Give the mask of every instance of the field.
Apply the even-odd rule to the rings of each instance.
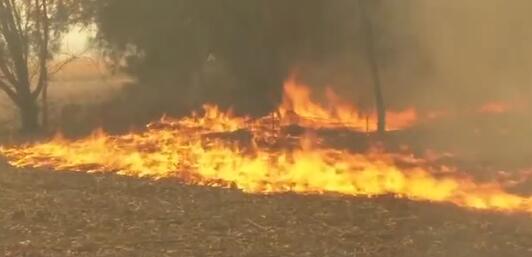
[[[289,194],[265,196],[244,194],[238,191],[182,185],[175,181],[149,181],[110,175],[92,175],[73,173],[58,173],[40,170],[15,170],[3,164],[0,174],[0,255],[5,257],[102,256],[300,256],[345,256],[414,257],[418,256],[493,257],[522,257],[532,255],[532,222],[527,214],[505,214],[473,211],[446,205],[414,202],[386,197],[371,199],[347,197],[334,195],[312,196]]]
[[[451,205],[409,201],[388,196],[373,198],[358,198],[332,194],[320,195],[302,195],[292,194],[258,195],[246,194],[234,189],[223,189],[185,185],[170,179],[157,181],[123,177],[110,174],[87,174],[34,169],[15,169],[0,159],[0,257],[44,257],[81,256],[93,257],[210,256],[232,257],[247,256],[385,257],[517,257],[532,256],[532,224],[530,214],[516,214],[469,210]],[[525,140],[532,128],[522,123],[523,117],[510,117],[475,117],[392,133],[385,139],[391,151],[400,151],[401,146],[408,145],[409,150],[421,155],[428,150],[451,153],[451,158],[443,161],[452,166],[458,166],[480,181],[492,181],[500,170],[518,173],[529,168],[532,149]],[[330,131],[323,136],[333,139],[327,144],[339,148],[364,150],[369,146],[368,135]],[[523,195],[530,195],[532,180],[527,179],[509,189]],[[65,91],[64,97],[80,98],[76,94]]]

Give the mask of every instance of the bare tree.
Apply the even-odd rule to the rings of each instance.
[[[42,96],[43,126],[47,124],[47,96],[49,77],[49,63],[52,59],[54,52],[59,48],[61,36],[67,29],[75,10],[76,1],[60,0],[0,0],[0,89],[5,92],[14,104],[18,107],[23,131],[30,133],[38,131],[41,126],[39,119],[39,109],[38,98]]]
[[[381,82],[380,72],[377,60],[375,46],[373,25],[371,19],[369,15],[369,10],[366,4],[367,0],[358,0],[360,15],[362,18],[362,26],[365,40],[365,44],[367,56],[370,68],[371,77],[374,85],[374,90],[375,102],[377,111],[378,119],[377,130],[379,134],[384,134],[386,130],[386,108],[383,97]]]

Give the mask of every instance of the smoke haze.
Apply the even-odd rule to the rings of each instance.
[[[213,5],[211,1],[171,1],[163,0],[152,2],[114,0],[97,8],[96,24],[100,31],[98,37],[104,50],[128,49],[122,62],[126,62],[129,74],[136,80],[134,93],[119,94],[119,101],[126,111],[132,106],[140,106],[150,120],[165,113],[184,114],[206,102],[213,102],[225,107],[235,107],[239,113],[267,112],[276,106],[282,92],[282,82],[296,69],[300,79],[312,86],[318,99],[326,86],[332,87],[338,94],[369,112],[374,108],[373,92],[365,49],[360,5],[355,1],[348,0],[326,1],[305,1],[297,0],[278,2],[242,1]],[[410,107],[428,111],[443,110],[454,112],[466,109],[475,109],[489,102],[527,103],[532,97],[532,76],[529,71],[532,67],[532,18],[529,14],[532,4],[525,0],[504,1],[495,0],[434,1],[414,0],[378,0],[365,2],[366,10],[371,18],[379,67],[382,75],[384,99],[389,110],[400,110]],[[66,38],[75,45],[85,45],[84,33],[72,33]],[[61,94],[60,90],[52,90],[54,94]],[[96,85],[94,91],[102,91]]]
[[[474,0],[458,1],[434,1],[409,0],[405,1],[378,1],[372,16],[372,21],[375,28],[379,55],[379,64],[382,70],[385,100],[390,108],[402,108],[413,105],[419,108],[451,109],[472,108],[493,101],[525,101],[531,98],[531,93],[532,43],[532,18],[528,12],[532,6],[529,1],[501,1],[497,0],[479,1]],[[371,100],[371,87],[362,49],[354,47],[329,58],[330,63],[317,63],[307,72],[309,78],[325,73],[322,84],[331,84],[346,95],[350,95],[356,101],[367,104],[367,99]],[[350,30],[356,31],[355,25]]]

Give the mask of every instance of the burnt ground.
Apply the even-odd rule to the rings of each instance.
[[[55,256],[126,257],[157,256],[271,256],[362,257],[371,256],[386,257],[447,256],[460,257],[519,257],[532,256],[532,217],[525,214],[506,214],[472,211],[448,205],[414,202],[384,197],[373,199],[336,196],[305,196],[290,194],[268,196],[243,194],[239,191],[183,185],[173,181],[152,181],[109,175],[92,175],[72,173],[60,173],[38,170],[17,170],[4,165],[0,169],[0,256],[50,257]]]

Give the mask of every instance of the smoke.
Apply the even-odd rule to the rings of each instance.
[[[507,168],[512,163],[526,166],[532,149],[525,139],[532,130],[528,116],[532,110],[531,100],[532,96],[532,17],[528,14],[532,7],[532,2],[524,0],[511,1],[493,0],[437,1],[413,0],[396,1],[392,0],[366,1],[374,32],[375,49],[381,74],[384,97],[388,110],[401,110],[408,107],[414,107],[420,112],[444,111],[455,115],[449,119],[429,122],[430,131],[405,133],[401,136],[411,145],[421,145],[423,149],[430,147],[445,149],[467,159],[487,165],[500,165]],[[367,111],[372,111],[374,107],[373,93],[360,18],[360,10],[355,1],[330,1],[329,11],[332,15],[321,18],[333,25],[326,37],[335,43],[328,46],[334,49],[320,59],[299,63],[301,78],[313,87],[318,98],[325,86],[331,86],[343,97],[352,101]],[[490,102],[501,102],[526,108],[522,112],[508,113],[501,115],[483,116],[471,112]]]
[[[378,60],[383,82],[383,89],[388,108],[399,109],[412,106],[422,109],[460,110],[464,108],[474,108],[493,101],[513,102],[517,101],[522,102],[532,98],[532,76],[529,71],[532,67],[532,17],[528,12],[532,6],[530,1],[475,0],[455,1],[425,1],[421,0],[389,1],[372,1],[366,10],[370,15],[373,27]],[[344,41],[343,48],[339,48],[321,62],[308,65],[304,76],[311,84],[320,86],[331,85],[344,96],[367,108],[372,106],[372,83],[370,79],[364,49],[361,45],[362,38],[358,12],[356,5],[345,1],[333,1],[329,7],[336,15],[327,18],[338,24],[343,24],[334,32],[341,36],[330,39]]]
[[[532,3],[525,0],[506,1],[496,0],[435,1],[413,0],[364,0],[363,10],[359,1],[290,0],[286,1],[237,0],[225,3],[214,4],[210,1],[160,0],[154,2],[114,0],[100,7],[96,21],[102,46],[113,52],[124,50],[121,61],[127,65],[127,70],[137,81],[130,91],[120,95],[119,101],[125,110],[133,110],[128,104],[139,108],[135,113],[146,113],[145,121],[164,114],[184,114],[206,102],[215,103],[225,107],[234,107],[238,113],[263,114],[276,107],[282,93],[282,81],[297,69],[299,78],[311,86],[319,99],[325,87],[331,87],[342,97],[353,102],[369,113],[374,107],[373,88],[365,45],[365,37],[361,14],[365,11],[370,18],[385,100],[388,109],[397,110],[412,107],[422,110],[447,110],[452,112],[479,107],[488,102],[525,102],[532,97],[531,83],[532,77],[528,71],[532,66],[532,32],[529,28],[532,21],[527,12]]]
[[[480,105],[490,101],[515,101],[531,99],[531,87],[532,77],[529,71],[532,67],[532,29],[532,18],[528,12],[532,6],[530,1],[475,0],[455,1],[434,1],[409,0],[405,1],[382,1],[379,12],[373,16],[377,26],[383,27],[388,35],[380,39],[381,45],[390,47],[395,54],[383,64],[386,100],[392,106],[416,105],[420,107],[443,108],[462,108]]]

